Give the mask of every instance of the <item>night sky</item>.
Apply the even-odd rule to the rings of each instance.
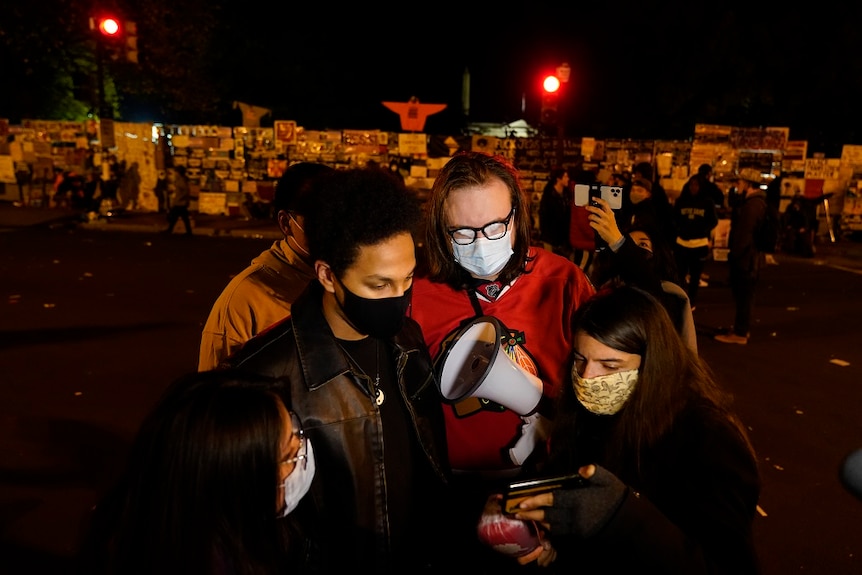
[[[104,0],[129,3],[127,10],[153,14],[168,10],[173,15],[159,24],[162,37],[148,39],[171,48],[174,42],[205,31],[214,20],[219,31],[205,41],[221,50],[217,56],[195,50],[214,76],[224,79],[224,118],[202,119],[216,123],[240,117],[229,105],[237,101],[273,110],[272,119],[291,120],[308,129],[374,129],[400,131],[400,119],[380,102],[405,102],[413,96],[423,103],[447,105],[444,111],[429,117],[424,130],[429,133],[454,133],[470,122],[509,122],[522,119],[536,125],[540,114],[541,78],[566,61],[573,71],[560,101],[567,135],[574,138],[690,139],[696,123],[752,127],[790,127],[790,138],[809,140],[809,150],[862,143],[862,32],[862,2],[821,2],[804,5],[716,2],[553,2],[541,0],[498,3],[390,1],[341,5],[321,2],[277,3],[249,0]],[[49,0],[58,7],[50,12],[27,0],[9,0],[12,8],[0,14],[0,48],[5,28],[22,36],[28,27],[45,28],[37,20],[90,9],[75,0]],[[169,88],[183,95],[206,89],[179,76]],[[143,110],[129,121],[170,121]],[[465,72],[469,72],[469,115],[463,108]],[[3,75],[7,86],[19,86],[12,73]],[[147,36],[140,39],[142,58],[146,58]],[[0,110],[0,117],[16,117],[16,110]],[[71,30],[78,25],[60,23],[61,30]],[[183,66],[181,46],[175,60]],[[0,58],[0,74],[7,69]]]
[[[447,104],[447,110],[429,118],[425,131],[448,130],[462,121],[507,122],[523,118],[533,123],[538,119],[541,77],[567,61],[573,71],[565,96],[567,131],[577,136],[683,139],[691,137],[696,122],[750,126],[790,126],[790,138],[861,143],[862,62],[858,26],[862,12],[862,3],[848,3],[840,10],[829,10],[829,4],[734,9],[727,3],[688,3],[669,1],[662,4],[610,2],[588,7],[582,3],[518,2],[513,5],[483,4],[480,11],[465,2],[380,6],[377,26],[357,26],[350,17],[312,31],[304,30],[285,52],[285,70],[318,69],[313,80],[290,84],[276,93],[260,94],[260,105],[274,108],[276,115],[316,128],[329,127],[399,129],[398,117],[378,103],[383,100],[404,101],[415,95],[421,102]],[[470,109],[466,118],[461,107],[464,71],[470,73]]]

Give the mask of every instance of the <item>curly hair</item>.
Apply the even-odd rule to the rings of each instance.
[[[453,191],[474,186],[482,186],[494,178],[501,180],[509,190],[514,211],[512,226],[515,234],[514,253],[497,278],[501,283],[507,284],[526,271],[530,246],[531,228],[530,201],[522,189],[517,169],[505,157],[474,151],[463,151],[453,156],[440,171],[433,184],[428,201],[428,220],[426,228],[426,265],[429,278],[433,281],[446,283],[455,289],[462,289],[470,280],[469,274],[454,260],[444,206],[446,200]]]
[[[401,233],[411,233],[414,237],[423,215],[418,200],[397,177],[385,170],[377,168],[354,168],[346,170],[337,170],[322,177],[316,200],[305,217],[309,250],[313,259],[325,261],[337,276],[341,276],[355,262],[361,247],[378,244]]]

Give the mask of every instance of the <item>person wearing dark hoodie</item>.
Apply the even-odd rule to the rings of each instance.
[[[699,174],[691,177],[673,206],[673,222],[677,237],[673,247],[678,276],[678,283],[686,289],[692,307],[696,306],[699,285],[704,266],[709,254],[712,230],[717,226],[718,220],[714,201],[706,194],[702,178]]]

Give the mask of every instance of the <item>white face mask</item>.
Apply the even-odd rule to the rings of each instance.
[[[602,415],[613,415],[620,411],[632,393],[638,380],[638,368],[590,378],[583,378],[578,374],[577,369],[573,367],[572,374],[573,388],[577,398],[586,409],[595,414]]]
[[[511,230],[507,230],[503,237],[495,240],[490,240],[480,235],[476,237],[475,241],[468,245],[460,245],[451,240],[455,261],[473,276],[480,279],[489,279],[497,275],[506,265],[514,252],[511,245],[510,234]]]
[[[280,516],[285,517],[294,510],[310,488],[315,472],[315,463],[312,446],[310,439],[306,438],[304,444],[305,466],[301,461],[297,463],[294,469],[285,479],[282,485],[284,493],[285,508]],[[300,455],[304,455],[301,450]]]

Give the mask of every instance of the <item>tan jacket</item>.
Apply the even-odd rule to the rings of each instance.
[[[251,264],[229,282],[216,301],[210,313],[203,330],[200,349],[198,371],[214,369],[223,360],[239,348],[250,338],[288,315],[291,309],[291,305],[313,277],[313,269],[301,259],[285,240],[278,240],[268,249],[252,260]]]

